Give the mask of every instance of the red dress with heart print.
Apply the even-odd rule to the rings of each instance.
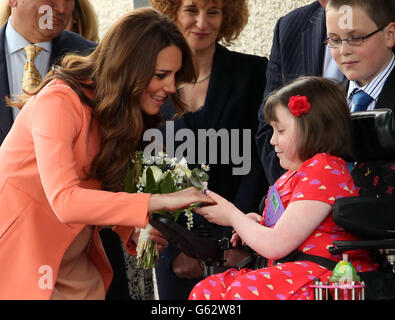
[[[256,299],[269,300],[284,299],[297,300],[307,300],[314,299],[314,292],[309,286],[314,283],[314,279],[319,278],[324,282],[328,281],[331,271],[313,262],[308,261],[288,262],[274,266],[269,260],[269,266],[258,270],[244,269],[238,270],[233,268],[221,273],[210,276],[198,283],[191,292],[189,299],[196,300],[248,300]],[[314,200],[324,202],[333,205],[336,199],[358,195],[358,192],[348,171],[346,162],[340,158],[321,152],[303,163],[298,171],[288,171],[277,180],[275,184],[285,210],[290,202],[302,200]],[[341,256],[334,256],[329,253],[328,247],[332,245],[332,240],[357,240],[357,237],[347,232],[335,224],[331,212],[315,230],[298,248],[303,252],[331,259],[337,262],[341,260]],[[359,272],[372,271],[377,270],[377,264],[373,263],[367,251],[363,250],[355,250],[348,253],[348,259]],[[265,219],[266,210],[263,211],[262,225]]]

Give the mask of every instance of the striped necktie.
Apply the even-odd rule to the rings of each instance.
[[[30,91],[36,88],[41,82],[41,77],[39,72],[34,64],[34,60],[36,56],[42,49],[41,47],[38,47],[32,44],[30,44],[24,48],[25,53],[27,58],[24,70],[22,85],[22,89],[29,92]]]
[[[373,100],[374,100],[371,96],[362,90],[358,90],[360,91],[355,92],[352,97],[353,105],[351,112],[361,111],[365,111]]]

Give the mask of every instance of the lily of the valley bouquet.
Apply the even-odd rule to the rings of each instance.
[[[156,156],[144,157],[143,152],[139,151],[136,154],[138,164],[131,158],[130,162],[127,168],[124,181],[125,191],[131,193],[145,193],[158,194],[171,193],[193,186],[200,190],[207,189],[209,166],[201,164],[200,168],[195,168],[191,171],[188,167],[187,161],[183,158],[179,161],[175,158],[170,158],[165,152],[159,152]],[[159,256],[159,251],[156,243],[151,240],[149,236],[149,231],[152,227],[149,223],[145,229],[141,228],[137,246],[137,267],[150,268],[154,266]],[[187,228],[191,229],[193,225],[192,213],[191,210],[198,205],[198,203],[190,206],[189,208],[170,212],[163,211],[155,212],[166,216],[176,221],[181,213],[186,214],[188,218]],[[137,180],[136,177],[137,169],[139,173]]]

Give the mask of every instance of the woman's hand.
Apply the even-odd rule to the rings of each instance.
[[[240,210],[236,208],[233,204],[224,198],[212,191],[208,191],[205,193],[217,203],[214,205],[194,209],[195,212],[203,216],[207,220],[212,223],[223,226],[232,226],[232,218],[236,215],[240,214],[244,215]]]
[[[136,245],[138,244],[138,241],[140,233],[140,228],[136,227],[135,228],[131,237],[132,242]]]
[[[244,249],[234,248],[236,249],[230,249],[225,251],[224,254],[225,263],[224,265],[228,267],[235,267],[239,263],[246,258],[252,254]]]
[[[186,189],[172,193],[164,194],[152,194],[150,198],[149,205],[149,212],[153,212],[161,210],[174,211],[180,209],[188,208],[192,204],[200,202],[207,205],[211,205],[215,204],[215,201],[194,187],[191,187]]]
[[[199,260],[190,257],[181,252],[173,261],[171,265],[173,271],[179,278],[184,279],[195,279],[203,277],[204,273],[203,263]]]
[[[157,243],[158,250],[161,251],[167,246],[168,242],[160,231],[154,228],[151,228],[149,231],[149,235],[151,240],[156,243]]]

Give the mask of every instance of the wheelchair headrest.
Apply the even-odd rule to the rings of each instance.
[[[393,116],[393,110],[384,108],[370,111],[352,112],[352,124],[351,143],[352,147],[351,156],[352,160],[360,162],[363,161],[380,160],[391,161],[395,161],[395,120]]]

